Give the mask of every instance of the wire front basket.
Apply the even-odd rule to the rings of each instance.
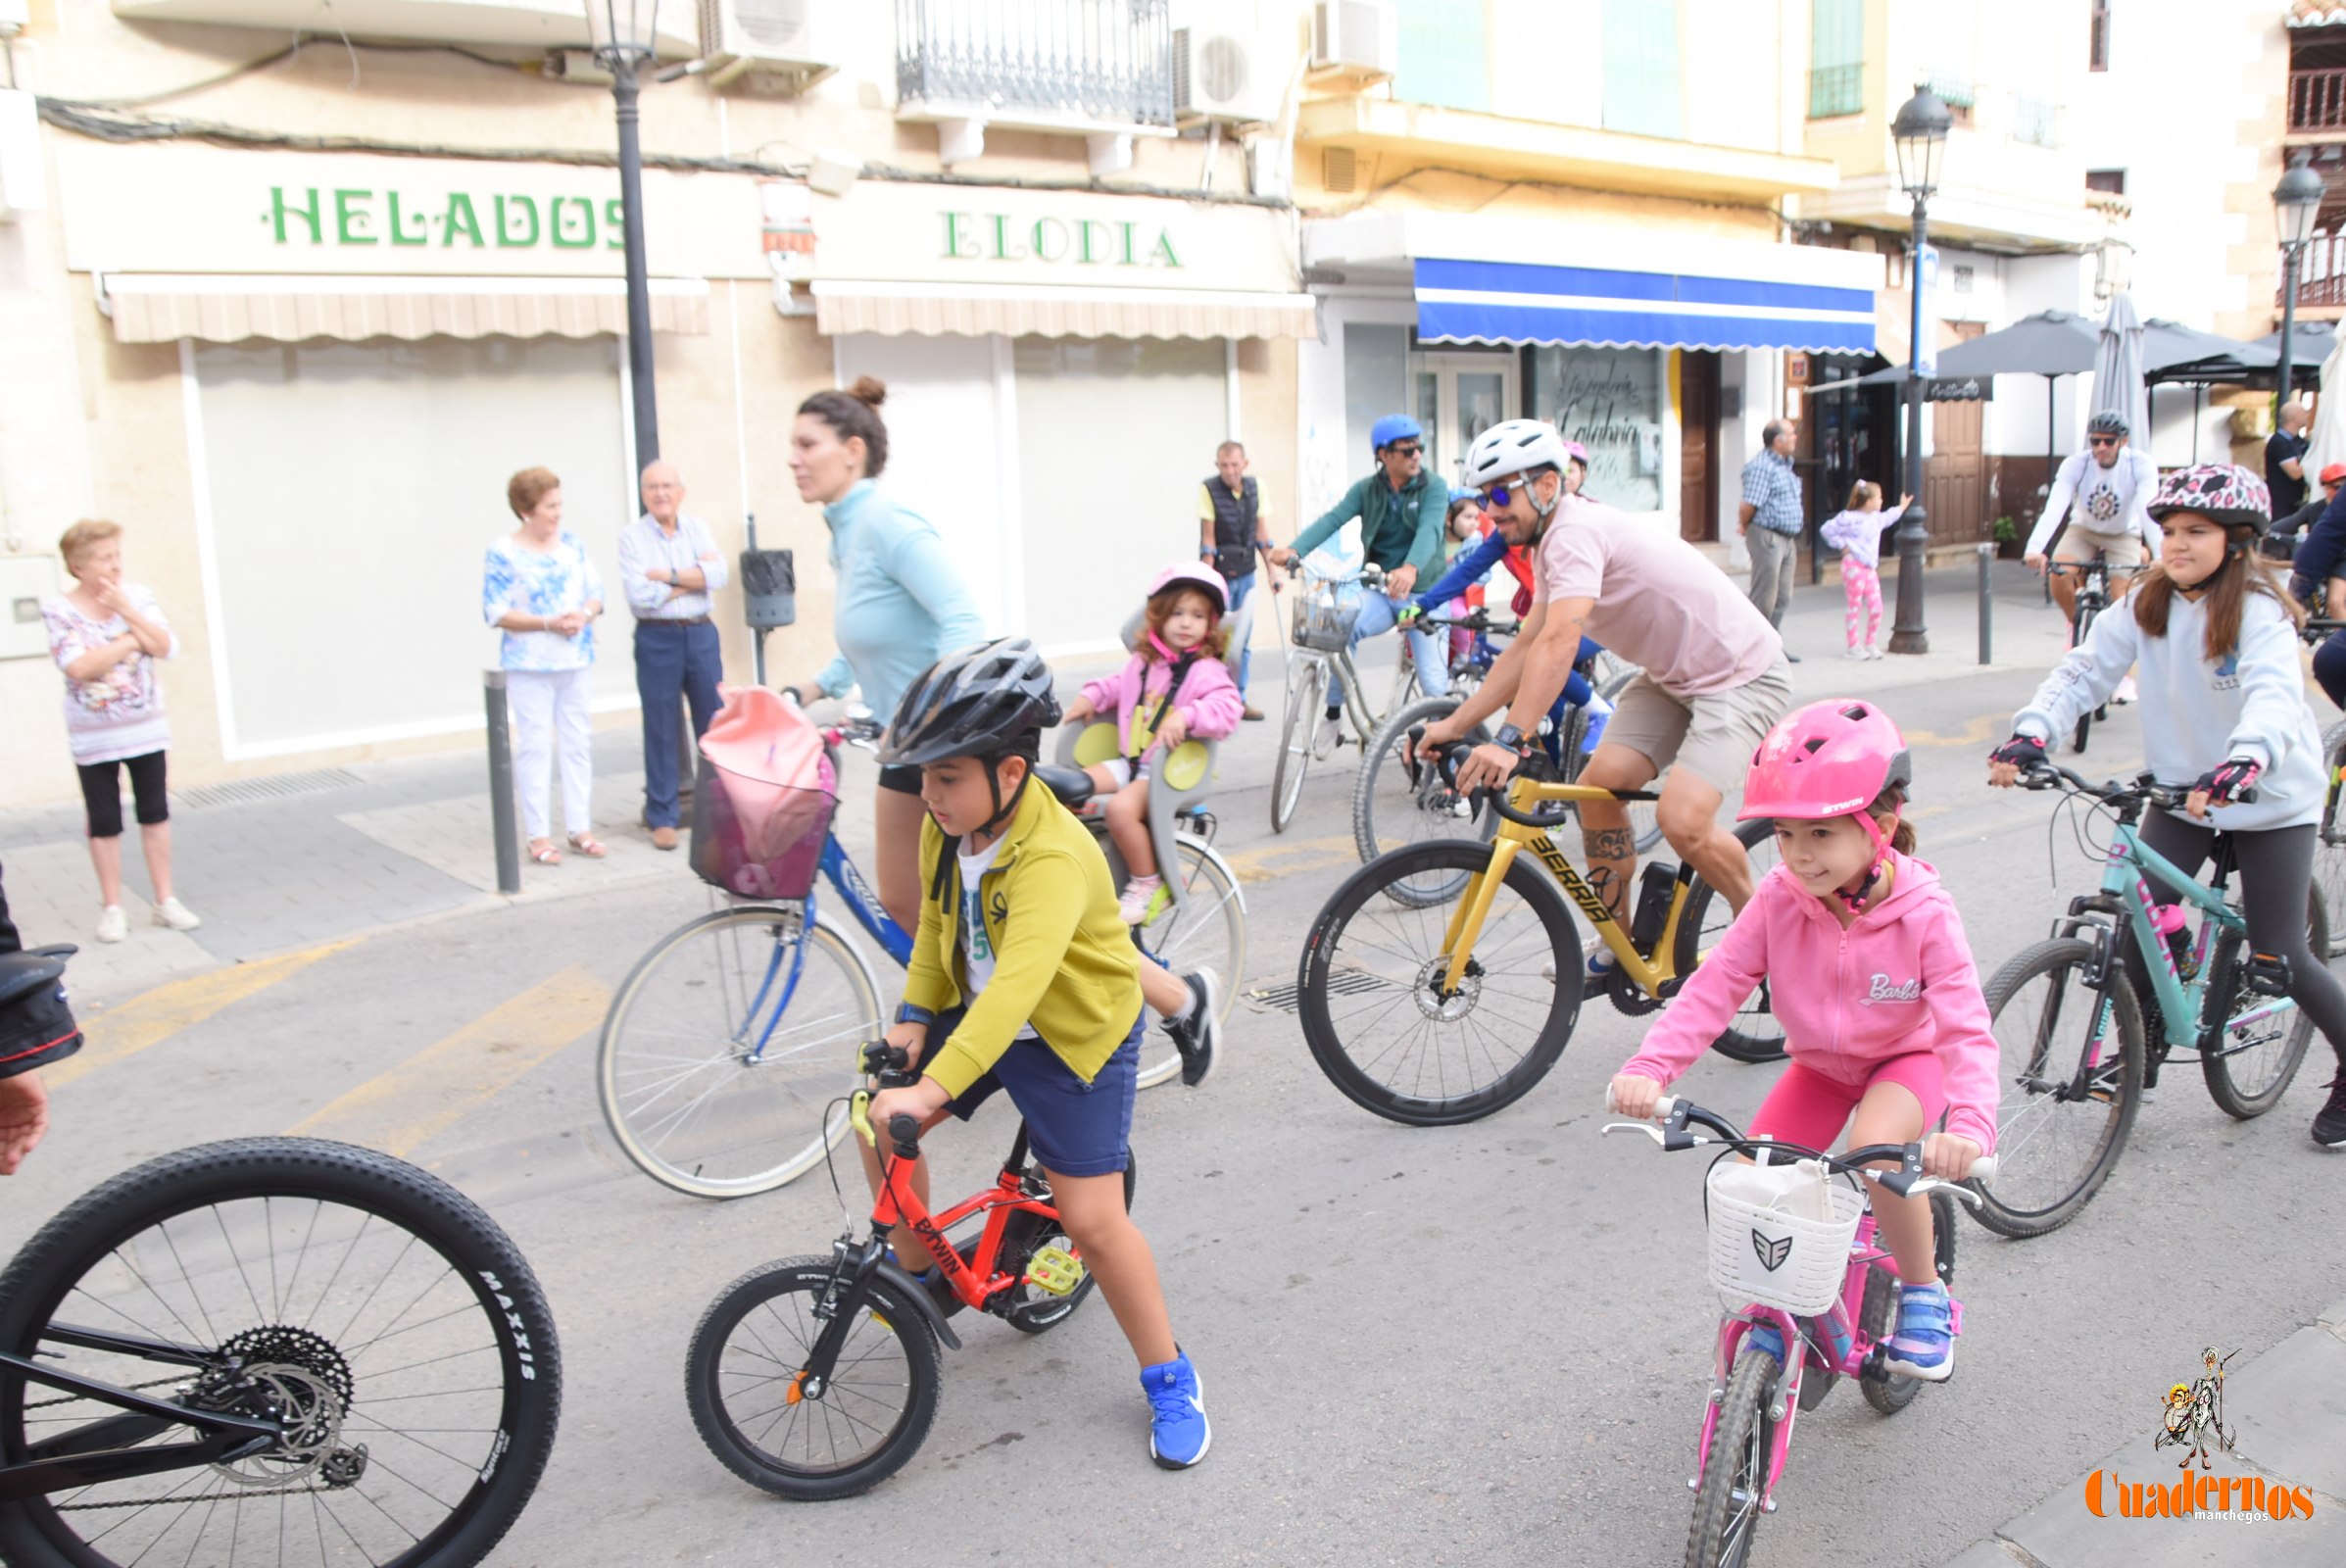
[[[837,800],[832,788],[791,789],[729,773],[702,758],[698,768],[693,809],[691,867],[704,881],[734,897],[766,901],[792,901],[805,898],[813,887]],[[827,760],[822,767],[826,783],[832,778]]]
[[[1363,603],[1363,591],[1358,584],[1306,577],[1304,589],[1297,595],[1294,610],[1293,640],[1299,647],[1329,653],[1345,651],[1350,645]]]

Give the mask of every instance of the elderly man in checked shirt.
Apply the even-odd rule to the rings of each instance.
[[[1763,449],[1743,467],[1737,531],[1747,542],[1751,566],[1749,598],[1779,631],[1790,599],[1803,514],[1801,491],[1790,459],[1797,442],[1797,421],[1772,418],[1763,429]],[[1787,661],[1797,662],[1799,657],[1786,651]]]
[[[657,849],[673,850],[679,841],[679,696],[689,703],[695,739],[705,731],[717,710],[721,661],[718,633],[710,618],[710,594],[728,585],[729,571],[704,520],[679,512],[686,492],[677,468],[658,460],[642,470],[642,498],[647,511],[620,533],[618,554],[625,598],[635,618],[634,662],[642,714],[646,791],[645,820]]]

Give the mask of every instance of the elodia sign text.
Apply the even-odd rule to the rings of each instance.
[[[1135,220],[1044,217],[1032,219],[1006,214],[946,211],[940,215],[944,224],[944,256],[949,259],[1177,269],[1184,267],[1167,228]]]

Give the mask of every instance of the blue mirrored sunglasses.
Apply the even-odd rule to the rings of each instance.
[[[1501,509],[1508,507],[1515,493],[1526,488],[1523,481],[1509,480],[1485,486],[1478,492],[1486,507]]]

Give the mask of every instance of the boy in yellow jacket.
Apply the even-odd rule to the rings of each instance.
[[[923,1070],[918,1084],[878,1093],[868,1112],[876,1123],[909,1112],[927,1129],[951,1113],[964,1118],[999,1088],[1026,1119],[1031,1145],[1051,1185],[1054,1207],[1136,1352],[1152,1409],[1151,1455],[1161,1467],[1183,1469],[1203,1459],[1210,1437],[1196,1370],[1174,1340],[1149,1244],[1125,1212],[1124,1190],[1143,1019],[1138,952],[1119,913],[1107,861],[1092,835],[1046,788],[1027,788],[1045,728],[1060,717],[1050,670],[1025,638],[1002,640],[950,654],[910,685],[880,752],[884,765],[920,767],[925,808],[919,858],[926,890],[899,1019],[886,1037]],[[899,1229],[893,1246],[907,1269],[935,1265],[920,1239]],[[920,1162],[912,1179],[925,1204],[928,1161]],[[877,1156],[865,1149],[867,1175],[878,1185]],[[1211,1061],[1190,1063],[1198,1079]]]

